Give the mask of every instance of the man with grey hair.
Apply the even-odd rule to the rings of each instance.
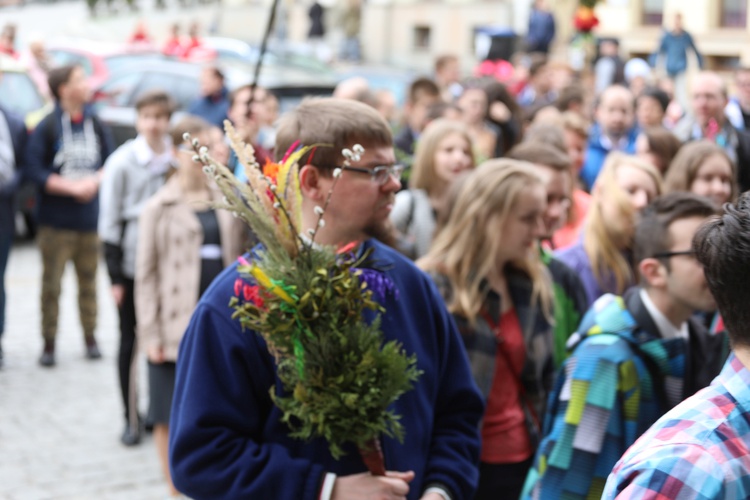
[[[727,104],[727,90],[725,81],[715,72],[705,71],[698,74],[693,80],[691,85],[689,114],[679,122],[673,132],[683,142],[704,139],[711,140],[724,149],[735,164],[737,171],[737,176],[741,193],[750,188],[750,136],[734,127],[727,118],[724,111]]]

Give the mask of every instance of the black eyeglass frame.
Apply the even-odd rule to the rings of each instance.
[[[682,251],[664,252],[660,252],[653,255],[652,258],[661,259],[665,258],[669,258],[677,256],[696,256],[696,250],[684,250]]]
[[[391,176],[400,180],[402,174],[406,168],[403,164],[396,163],[396,164],[388,166],[382,165],[374,167],[370,169],[366,168],[348,166],[344,165],[338,166],[314,165],[319,168],[332,169],[340,168],[341,169],[370,175],[372,180],[382,186],[386,184]],[[377,178],[383,171],[387,172],[389,175],[378,182]]]

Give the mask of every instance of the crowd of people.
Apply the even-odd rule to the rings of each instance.
[[[448,54],[436,59],[434,75],[413,80],[399,120],[387,95],[358,78],[341,82],[333,97],[307,100],[280,119],[274,95],[251,84],[228,91],[219,67],[205,66],[200,91],[187,116],[172,124],[173,101],[165,89],[143,93],[137,102],[136,138],[115,149],[108,131],[91,108],[81,66],[50,68],[47,82],[56,107],[29,135],[14,115],[0,109],[0,271],[4,271],[12,236],[12,196],[22,176],[38,185],[38,243],[42,259],[42,367],[54,368],[58,302],[63,271],[68,260],[75,265],[85,357],[101,358],[96,339],[96,271],[102,248],[120,321],[118,368],[125,426],[120,441],[136,446],[149,425],[173,497],[349,499],[365,494],[424,500],[550,498],[746,498],[747,394],[750,379],[744,283],[750,275],[747,235],[750,213],[750,153],[750,68],[735,71],[736,98],[720,74],[702,70],[687,83],[676,65],[662,82],[649,72],[620,75],[604,66],[583,75],[541,53],[515,55],[509,78],[478,74],[462,79],[460,58]],[[238,274],[235,260],[252,246],[255,237],[232,214],[214,208],[222,196],[196,161],[188,134],[241,179],[247,172],[220,127],[228,119],[260,164],[283,155],[293,144],[322,145],[299,158],[304,230],[315,225],[345,148],[361,143],[366,152],[344,168],[328,207],[318,243],[340,246],[355,241],[400,292],[384,298],[383,334],[416,355],[423,377],[396,405],[406,429],[406,441],[381,440],[389,475],[371,477],[355,452],[335,461],[322,440],[292,441],[268,390],[280,391],[272,356],[258,336],[243,330],[228,306]],[[134,380],[140,349],[148,361],[149,409],[144,417],[139,411]],[[682,36],[679,16],[673,33],[683,51],[696,45]],[[656,53],[676,57],[675,40],[663,42]],[[602,58],[617,58],[617,45],[604,47]]]

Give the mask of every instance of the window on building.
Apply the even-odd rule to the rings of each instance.
[[[721,0],[721,27],[741,28],[745,28],[747,24],[747,10],[748,4],[747,0]]]
[[[422,25],[418,25],[414,27],[414,49],[429,49],[431,40],[431,27]]]
[[[642,22],[644,25],[655,26],[661,26],[663,22],[664,0],[643,0],[642,9]]]

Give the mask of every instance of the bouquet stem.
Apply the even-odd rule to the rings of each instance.
[[[372,475],[379,476],[385,476],[386,471],[385,468],[384,458],[381,446],[380,441],[377,437],[374,437],[368,441],[365,446],[359,448],[359,452],[365,464]]]

